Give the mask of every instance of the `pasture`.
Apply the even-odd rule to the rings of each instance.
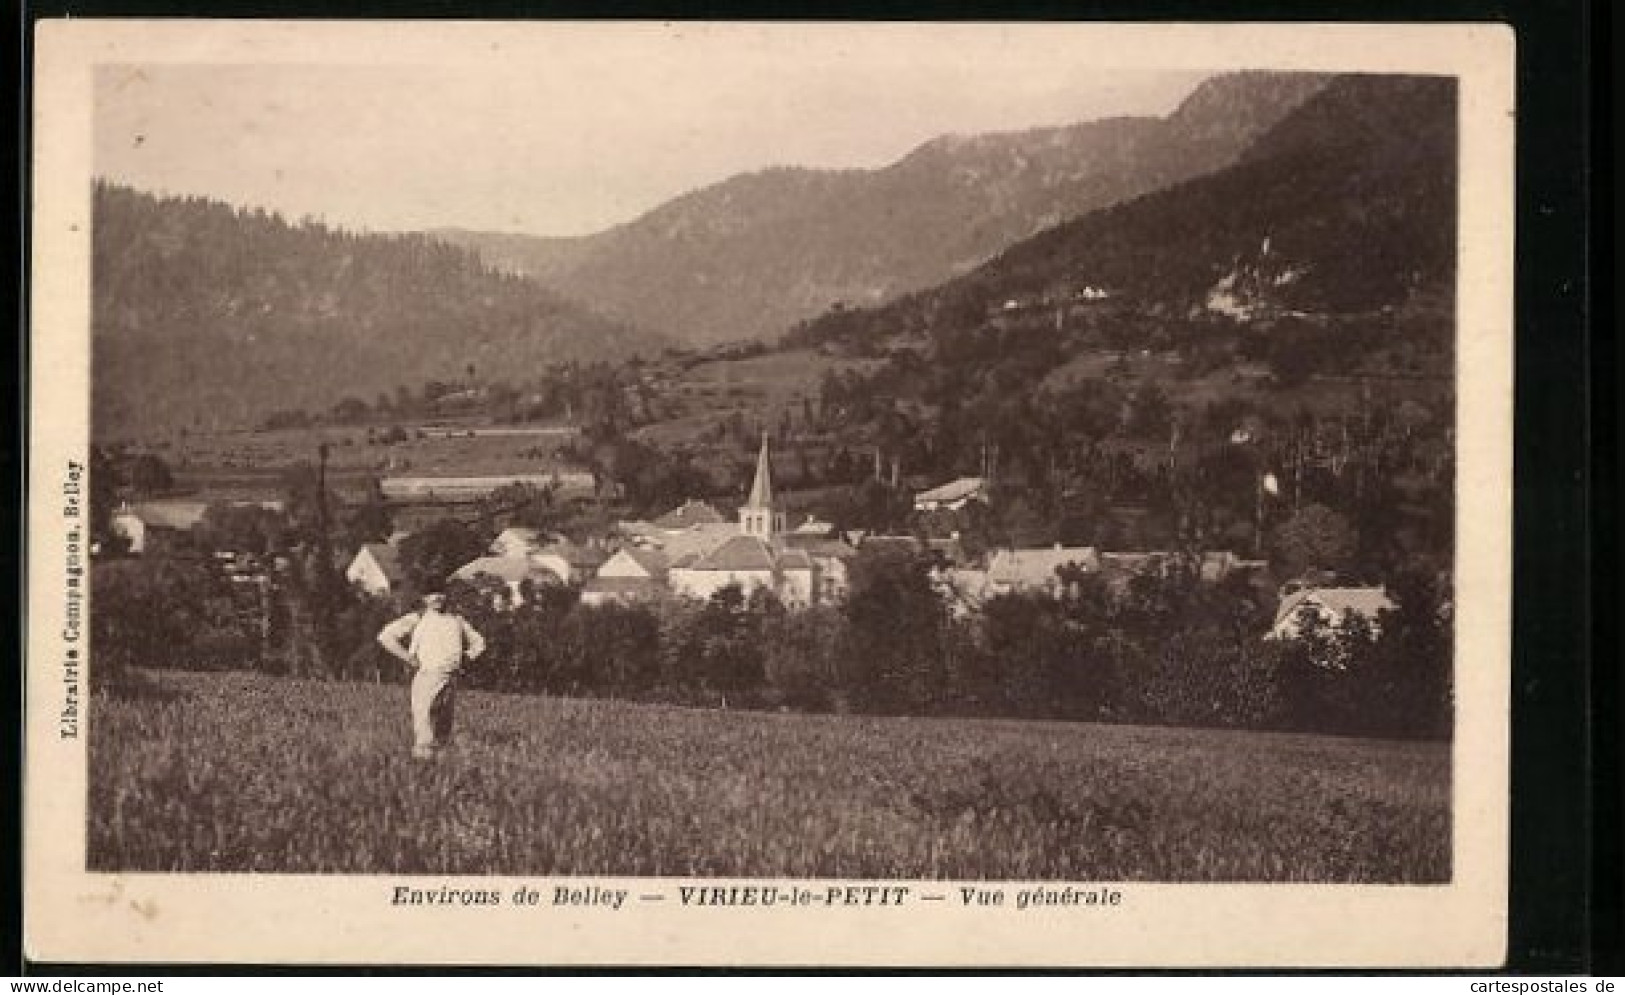
[[[93,700],[90,722],[89,866],[98,871],[372,873],[1192,881],[1443,882],[1451,878],[1448,746],[1222,731],[1056,723],[748,713],[600,701],[464,693],[458,701],[458,742],[432,764],[409,759],[405,686],[298,682],[255,674],[141,673],[138,693]]]

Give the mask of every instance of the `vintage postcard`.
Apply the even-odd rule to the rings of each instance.
[[[26,955],[44,961],[354,964],[1297,967],[1498,966],[1506,949],[1511,520],[1514,35],[1494,25],[77,21],[40,23],[34,96],[25,865]]]

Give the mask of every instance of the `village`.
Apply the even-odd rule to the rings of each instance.
[[[345,581],[361,596],[404,605],[426,583],[482,585],[492,609],[505,612],[525,605],[542,588],[571,589],[584,605],[631,604],[675,598],[703,602],[732,586],[745,597],[765,593],[790,610],[839,605],[849,594],[849,566],[860,553],[887,549],[922,555],[930,562],[931,587],[954,618],[974,617],[993,596],[1037,594],[1059,600],[1074,595],[1087,577],[1120,596],[1135,577],[1163,578],[1182,571],[1206,584],[1235,583],[1268,600],[1272,575],[1269,560],[1225,550],[1109,551],[1090,546],[1005,547],[972,552],[956,530],[932,537],[922,525],[927,516],[948,517],[990,503],[992,490],[986,477],[961,477],[913,494],[912,508],[919,530],[897,534],[841,529],[809,513],[793,525],[775,491],[770,439],[763,434],[748,495],[732,520],[705,499],[690,498],[651,520],[618,520],[602,533],[579,538],[524,525],[503,526],[485,550],[440,578],[413,578],[403,566],[401,551],[413,534],[404,530],[340,553]],[[1395,605],[1381,586],[1342,584],[1333,572],[1314,570],[1274,585],[1275,609],[1266,635],[1293,639],[1307,626],[1337,627],[1353,616],[1373,624]],[[587,473],[551,473],[464,477],[387,477],[378,482],[384,498],[400,508],[419,503],[467,505],[506,488],[549,488],[548,493],[586,493],[592,484]],[[111,517],[111,531],[125,541],[128,554],[175,548],[174,539],[198,527],[209,505],[196,499],[158,499],[123,503]],[[258,591],[271,585],[286,557],[256,557],[254,549],[205,549],[231,583]],[[278,515],[285,502],[269,500],[239,505]]]

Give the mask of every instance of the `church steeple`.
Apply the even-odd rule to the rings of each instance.
[[[764,431],[751,490],[745,505],[739,511],[741,533],[770,540],[774,534],[785,530],[785,514],[774,509],[774,504],[768,436]]]

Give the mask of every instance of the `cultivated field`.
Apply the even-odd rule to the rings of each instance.
[[[130,698],[96,698],[92,714],[89,861],[94,870],[791,876],[991,879],[1440,882],[1450,877],[1449,755],[1446,746],[1280,735],[1099,725],[766,714],[469,693],[459,699],[459,743],[431,765],[409,759],[405,687],[294,682],[257,675],[142,674],[145,691]]]

